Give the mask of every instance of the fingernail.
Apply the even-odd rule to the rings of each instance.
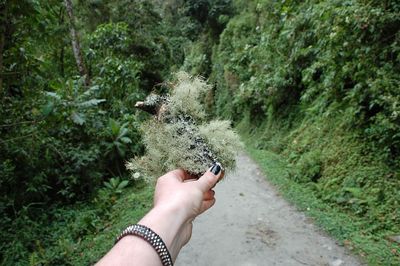
[[[217,162],[215,163],[214,164],[210,170],[214,175],[218,175],[220,173],[221,169],[221,165]]]

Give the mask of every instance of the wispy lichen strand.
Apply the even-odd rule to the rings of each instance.
[[[238,135],[231,128],[230,121],[215,120],[207,121],[203,101],[202,101],[211,88],[202,78],[189,76],[186,72],[178,72],[176,76],[176,83],[171,87],[170,96],[161,96],[163,101],[154,101],[154,94],[149,95],[145,101],[136,105],[143,110],[156,110],[155,117],[142,125],[143,139],[147,152],[144,156],[131,159],[127,164],[127,168],[134,174],[139,173],[144,176],[156,177],[176,168],[181,168],[198,177],[204,172],[215,162],[220,162],[228,173],[235,168],[235,156],[241,145]]]

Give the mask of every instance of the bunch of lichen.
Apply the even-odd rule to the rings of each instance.
[[[179,72],[167,98],[163,97],[164,101],[153,118],[142,125],[143,141],[147,151],[144,156],[130,160],[127,164],[127,168],[136,176],[157,177],[174,169],[180,168],[195,176],[199,176],[207,170],[213,163],[218,162],[222,165],[226,172],[232,171],[236,164],[236,154],[241,145],[238,135],[232,129],[229,121],[216,120],[208,121],[206,117],[204,102],[205,97],[210,91],[211,87],[201,77],[192,77],[183,72]],[[154,102],[154,96],[150,95],[150,100]]]

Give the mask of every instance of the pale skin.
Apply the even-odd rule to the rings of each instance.
[[[200,179],[195,179],[184,171],[179,168],[166,174],[158,179],[155,190],[154,199],[154,207],[137,223],[146,226],[150,228],[162,238],[168,248],[174,263],[181,248],[190,240],[192,232],[192,221],[199,215],[210,208],[215,204],[215,193],[213,188],[224,173],[221,171],[215,176],[209,169]],[[145,241],[136,236],[125,236],[95,265],[101,266],[108,265],[136,265],[157,266],[162,265],[159,257],[154,248]]]

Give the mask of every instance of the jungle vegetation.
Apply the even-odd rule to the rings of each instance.
[[[400,232],[400,2],[392,0],[282,0],[166,0],[64,0],[0,0],[0,229],[0,264],[5,265],[85,265],[95,262],[108,249],[119,229],[144,213],[151,205],[152,188],[140,178],[129,175],[125,167],[126,160],[143,154],[144,148],[140,128],[149,117],[134,108],[136,101],[144,99],[150,92],[166,93],[162,83],[172,78],[174,73],[180,70],[205,77],[213,87],[205,105],[210,116],[231,120],[257,158],[262,151],[278,156],[283,167],[277,179],[288,180],[308,190],[307,197],[346,216],[353,227],[333,223],[329,231],[372,265],[398,265],[400,261],[400,246],[389,239]],[[347,228],[358,231],[356,239]]]

